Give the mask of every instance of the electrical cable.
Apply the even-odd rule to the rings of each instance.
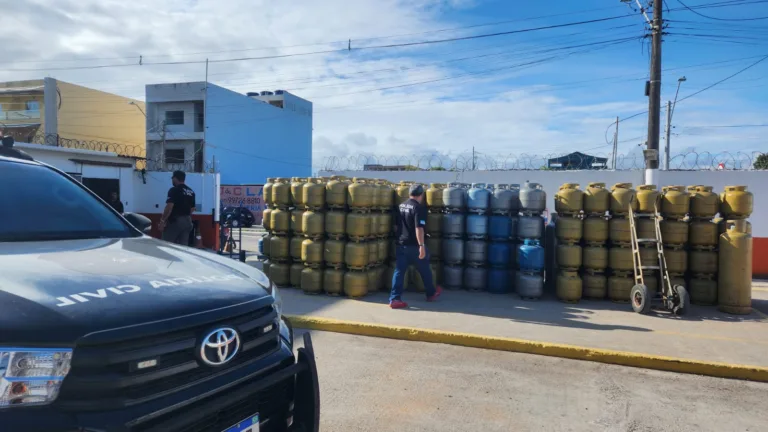
[[[713,20],[724,21],[730,21],[732,22],[737,21],[741,22],[742,21],[752,21],[763,20],[768,19],[768,16],[763,17],[747,18],[741,18],[737,19],[733,18],[721,18],[709,16],[701,13],[695,10],[688,6],[680,0],[675,0],[679,3],[686,9],[691,12],[702,17]]]

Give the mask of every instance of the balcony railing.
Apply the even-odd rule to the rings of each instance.
[[[19,121],[38,120],[41,118],[41,114],[40,110],[11,110],[7,111],[0,111],[0,120],[10,121],[8,120]]]

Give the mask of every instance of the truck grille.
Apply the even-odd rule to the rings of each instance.
[[[107,409],[132,405],[163,396],[226,373],[234,369],[254,362],[279,348],[279,331],[276,311],[270,306],[240,316],[168,333],[100,345],[79,345],[75,347],[71,369],[61,388],[59,403],[62,407],[83,410]],[[240,335],[241,351],[225,366],[212,368],[201,362],[196,355],[196,347],[203,336],[216,326],[227,326],[235,328]],[[137,368],[138,362],[156,360],[157,366],[142,369]],[[272,328],[265,333],[264,329],[271,324]]]

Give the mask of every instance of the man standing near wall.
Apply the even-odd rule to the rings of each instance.
[[[174,171],[172,178],[173,187],[169,189],[166,204],[159,224],[159,228],[162,233],[162,239],[174,243],[181,245],[189,246],[190,238],[190,234],[193,228],[191,215],[195,210],[195,192],[184,183],[186,176],[183,171]]]
[[[122,203],[119,199],[118,193],[113,191],[110,195],[110,199],[109,203],[116,211],[120,213],[124,213],[124,207]]]
[[[429,265],[429,256],[425,242],[425,230],[427,214],[426,208],[423,202],[424,190],[422,185],[415,184],[410,187],[410,198],[399,205],[398,211],[393,215],[395,220],[397,245],[396,252],[396,268],[393,276],[390,300],[390,307],[395,310],[409,306],[401,299],[406,271],[409,265],[414,265],[421,276],[426,291],[427,301],[436,301],[442,292],[442,287],[434,285],[431,269]]]

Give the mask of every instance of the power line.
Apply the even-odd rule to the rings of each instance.
[[[763,20],[768,19],[768,16],[764,17],[746,18],[721,18],[710,16],[700,13],[688,6],[680,0],[675,0],[679,3],[686,9],[691,12],[702,17],[713,20],[724,21],[752,21]]]

